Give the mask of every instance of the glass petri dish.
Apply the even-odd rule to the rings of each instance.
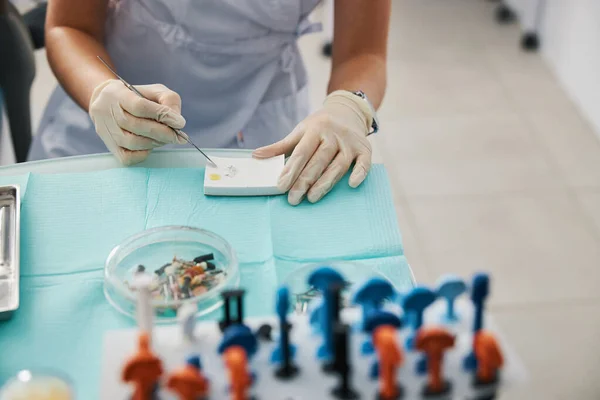
[[[0,400],[73,400],[74,396],[71,385],[67,379],[56,373],[44,371],[38,371],[22,370],[13,378],[8,381],[0,390]]]
[[[350,307],[350,296],[354,288],[359,285],[372,278],[377,277],[387,280],[396,289],[398,288],[383,274],[366,265],[356,262],[344,261],[338,262],[330,262],[314,263],[306,265],[297,269],[288,275],[283,282],[289,289],[293,306],[296,313],[303,314],[308,311],[308,304],[316,299],[320,298],[322,294],[315,288],[308,284],[308,276],[315,270],[324,266],[331,267],[342,275],[346,281],[346,286],[342,293],[342,303],[343,307]]]
[[[237,257],[233,249],[225,239],[209,231],[192,227],[180,226],[165,226],[144,231],[127,239],[112,250],[106,261],[104,275],[104,291],[106,299],[117,311],[132,318],[136,317],[136,292],[134,282],[137,273],[147,274],[152,280],[150,288],[152,298],[151,303],[156,323],[165,323],[176,321],[178,309],[185,304],[196,304],[198,317],[205,315],[222,306],[221,291],[239,286],[239,269]]]

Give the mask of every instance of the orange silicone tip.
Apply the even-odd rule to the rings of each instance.
[[[238,346],[233,346],[229,348],[224,352],[224,358],[225,362],[229,368],[234,369],[242,369],[246,367],[247,363],[247,356],[245,351],[242,347]]]
[[[480,381],[487,382],[493,381],[496,375],[496,371],[502,367],[504,363],[503,355],[497,340],[491,332],[482,330],[477,333],[474,338],[474,351],[477,362],[477,376]]]
[[[427,364],[429,380],[428,384],[431,391],[435,392],[439,392],[443,391],[444,385],[442,374],[442,367],[443,355],[445,351],[454,346],[455,342],[455,337],[450,332],[443,328],[439,327],[424,327],[419,330],[416,336],[415,346],[417,350],[425,352],[428,360]]]
[[[381,399],[396,399],[399,393],[398,387],[396,383],[396,372],[402,361],[402,352],[397,340],[397,328],[389,325],[384,325],[375,329],[373,333],[373,343],[377,353],[379,365],[379,383],[380,381],[379,395]]]
[[[231,346],[224,352],[223,357],[226,367],[229,373],[231,400],[245,400],[247,397],[247,392],[251,384],[251,378],[247,368],[248,362],[246,352],[241,346]]]
[[[396,328],[392,326],[388,325],[384,325],[375,329],[373,336],[373,343],[376,348],[381,347],[389,346],[396,341]]]
[[[192,366],[187,365],[173,372],[169,377],[167,381],[167,388],[178,394],[180,400],[194,400],[205,397],[208,393],[209,385],[208,380],[201,374],[199,370]]]
[[[453,347],[455,342],[455,336],[445,329],[440,327],[424,327],[419,330],[416,337],[416,348],[421,351],[425,352],[426,354],[435,353],[442,353],[448,349]]]
[[[145,400],[151,397],[155,386],[163,372],[162,361],[151,352],[149,344],[149,337],[147,333],[141,332],[138,338],[138,349],[136,354],[131,357],[124,367],[122,373],[122,380],[126,382],[131,382],[135,384],[135,389],[132,400]]]
[[[402,351],[398,343],[397,334],[397,328],[389,325],[385,325],[377,328],[373,334],[373,343],[378,355],[380,362],[388,363],[394,365],[399,365],[402,360]]]

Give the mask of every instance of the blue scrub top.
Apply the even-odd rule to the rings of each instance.
[[[119,74],[132,85],[162,83],[182,97],[182,113],[187,122],[185,130],[199,146],[213,148],[254,148],[270,144],[285,137],[309,112],[306,71],[297,45],[297,37],[320,29],[319,25],[310,23],[307,17],[321,0],[178,0],[121,0],[111,7],[106,25],[105,45]],[[105,152],[106,147],[96,134],[90,117],[59,87],[51,97],[29,155],[29,160]]]

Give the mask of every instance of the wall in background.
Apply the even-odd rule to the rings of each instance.
[[[600,0],[546,0],[541,22],[540,36],[542,45],[542,53],[548,61],[572,99],[591,123],[600,138]],[[505,0],[518,15],[524,30],[534,26],[537,3],[544,0]]]

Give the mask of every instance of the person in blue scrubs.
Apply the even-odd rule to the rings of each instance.
[[[51,97],[29,155],[30,160],[105,152],[109,150],[125,165],[140,163],[155,148],[180,146],[186,143],[169,128],[184,129],[194,142],[206,148],[254,148],[253,157],[266,158],[286,153],[289,158],[278,184],[287,193],[290,204],[297,205],[306,197],[310,202],[317,202],[352,168],[348,184],[354,188],[361,184],[370,169],[372,151],[367,136],[377,130],[375,110],[383,99],[386,82],[386,53],[391,0],[339,0],[335,2],[332,66],[327,96],[321,108],[309,115],[306,71],[297,46],[297,37],[320,29],[307,18],[321,0],[54,0],[49,2],[46,29],[46,45],[49,62],[60,84]],[[132,84],[150,100],[139,98],[112,75],[96,56],[108,61],[125,80]]]

